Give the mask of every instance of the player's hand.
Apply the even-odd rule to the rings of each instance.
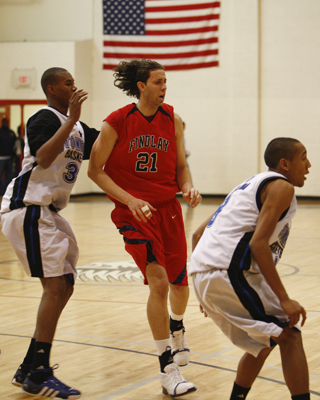
[[[152,218],[152,212],[156,211],[156,209],[149,203],[143,200],[135,198],[132,198],[127,205],[136,220],[146,222],[150,219]]]
[[[79,89],[81,90],[76,90],[72,95],[69,101],[69,118],[75,121],[76,123],[80,118],[81,110],[81,106],[84,101],[88,98],[88,92],[83,91],[85,90]]]
[[[199,191],[193,188],[191,188],[188,192],[184,193],[183,194],[183,198],[190,206],[194,208],[195,207],[201,202],[202,198],[202,197],[199,192]]]
[[[208,317],[208,315],[204,310],[201,304],[199,305],[200,311],[200,312],[204,314],[204,317]]]
[[[303,326],[306,320],[306,312],[305,310],[297,301],[289,299],[287,299],[280,302],[283,309],[288,316],[290,321],[289,326],[291,328],[295,326],[299,321],[302,316],[301,326]]]

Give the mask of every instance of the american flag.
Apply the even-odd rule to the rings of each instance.
[[[174,70],[185,70],[218,66],[218,25],[220,14],[220,1],[204,0],[103,0],[103,28],[104,32],[103,51],[103,69],[114,69],[121,60],[146,58],[158,61],[167,71]]]

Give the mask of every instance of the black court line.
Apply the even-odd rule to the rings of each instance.
[[[107,349],[120,351],[138,354],[150,356],[159,357],[155,354],[127,349],[125,349],[109,346],[95,344],[70,341],[57,339],[54,339],[54,342],[59,342],[86,346],[102,348]],[[238,370],[208,364],[194,361],[190,361],[189,364],[193,364],[206,367],[211,368],[222,370],[234,373]],[[263,377],[258,375],[257,378],[263,380],[270,382],[276,383],[282,385],[286,385],[286,382],[280,381],[274,379]],[[6,336],[15,337],[26,338],[30,339],[32,337],[23,335],[9,334],[0,333],[1,336]],[[310,390],[310,393],[317,396],[320,396],[320,393],[315,391]]]
[[[293,269],[293,272],[285,274],[281,274],[281,278],[289,276],[295,275],[300,272],[300,268],[290,264],[287,264],[279,262],[279,266],[278,273],[280,272],[281,266],[285,266],[289,267]]]

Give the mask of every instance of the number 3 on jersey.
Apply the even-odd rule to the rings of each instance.
[[[73,162],[71,162],[66,165],[67,172],[63,173],[63,177],[64,181],[70,184],[75,182],[79,169],[77,164]]]
[[[157,165],[156,167],[158,153],[154,152],[155,153],[150,154],[146,152],[139,152],[137,156],[138,159],[136,163],[136,171],[139,172],[157,172]]]

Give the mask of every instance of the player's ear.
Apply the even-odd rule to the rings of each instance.
[[[143,92],[145,89],[145,85],[146,87],[145,83],[141,82],[143,81],[138,81],[137,84],[137,86],[140,92]]]
[[[55,85],[48,85],[47,88],[47,92],[45,93],[50,94],[54,94],[55,92]]]
[[[280,168],[286,171],[290,170],[289,169],[289,161],[287,159],[283,158],[281,158],[278,165]]]

